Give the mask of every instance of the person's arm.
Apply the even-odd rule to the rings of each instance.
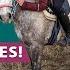
[[[42,11],[47,8],[47,6],[48,0],[39,0],[39,3],[33,3],[27,2],[25,1],[21,7],[21,9],[25,10],[38,11]]]

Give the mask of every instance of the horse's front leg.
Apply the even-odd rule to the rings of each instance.
[[[42,45],[39,44],[35,42],[35,43],[31,45],[31,57],[32,63],[31,61],[32,66],[32,70],[41,70],[41,66],[42,54]]]

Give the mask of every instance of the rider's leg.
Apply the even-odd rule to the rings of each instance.
[[[61,27],[58,19],[57,20],[54,25],[50,38],[48,39],[48,43],[46,44],[51,45],[52,45],[56,43],[57,41],[57,37]]]
[[[49,39],[48,40],[48,44],[47,42],[48,45],[52,45],[56,43],[57,41],[57,37],[61,27],[60,24],[60,22],[58,18],[57,17],[57,21],[56,21],[52,30],[52,33]],[[53,14],[56,14],[54,8],[55,6],[56,8],[56,2],[58,1],[60,0],[58,0],[55,2],[54,0],[49,0],[48,3],[48,7],[50,7],[50,8],[53,12]],[[46,9],[50,12],[52,12],[48,10],[50,9]],[[53,4],[53,2],[54,2],[54,3]]]
[[[65,36],[64,39],[59,41],[59,44],[62,45],[66,45],[66,44],[70,45],[70,21],[68,15],[70,11],[70,8],[68,3],[67,0],[65,0],[59,14],[58,13],[58,18],[59,18],[62,26],[65,32]]]

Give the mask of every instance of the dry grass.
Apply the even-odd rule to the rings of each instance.
[[[42,60],[41,67],[42,65],[42,70],[70,70],[70,46],[65,47],[57,46],[59,45],[55,46],[45,46],[43,50]],[[30,63],[26,65],[22,63],[0,63],[0,70],[31,70],[31,64]]]

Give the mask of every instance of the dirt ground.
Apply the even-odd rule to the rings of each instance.
[[[59,45],[55,46],[44,46],[42,58],[42,63],[41,64],[42,70],[70,70],[70,46],[65,47],[57,46]],[[31,70],[31,64],[29,63],[30,64],[16,63],[0,63],[0,70]]]

